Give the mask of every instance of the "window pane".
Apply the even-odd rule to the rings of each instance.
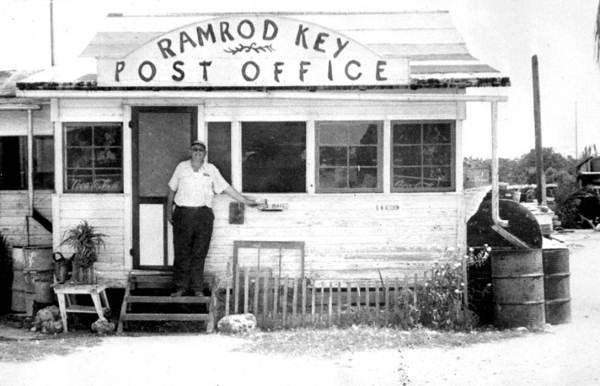
[[[92,148],[67,148],[67,168],[87,168],[92,167]]]
[[[33,153],[34,152],[33,166],[34,172],[34,187],[40,189],[54,189],[54,141],[52,136],[36,136],[34,139]]]
[[[95,148],[94,152],[95,160],[95,167],[114,167],[119,168],[121,165],[121,149],[112,147],[107,147],[103,148]]]
[[[421,128],[419,124],[393,124],[393,143],[398,144],[417,144],[421,143]]]
[[[349,184],[351,188],[377,188],[377,168],[362,168],[349,168]]]
[[[319,171],[319,183],[320,187],[325,188],[347,188],[348,186],[347,177],[348,169],[344,167],[342,168],[321,168]]]
[[[344,145],[348,143],[348,135],[347,131],[346,126],[336,122],[321,122],[318,124],[319,128],[319,143],[323,145]]]
[[[66,174],[66,191],[75,192],[122,192],[123,188],[122,153],[122,130],[120,125],[101,125],[77,126],[66,127],[67,145],[65,152],[67,169]]]
[[[121,146],[121,140],[120,129],[117,127],[96,127],[94,130],[94,146]]]
[[[320,166],[347,166],[348,161],[347,156],[348,149],[345,147],[322,146],[320,149]]]
[[[306,130],[304,122],[242,122],[242,164],[243,174],[242,179],[243,191],[248,192],[306,192]]]
[[[10,136],[5,137],[0,137],[0,189],[5,190],[15,190],[26,189],[26,137]]]
[[[394,168],[393,184],[395,188],[413,188],[422,186],[421,181],[421,167],[415,167],[413,168]]]
[[[450,165],[451,161],[451,147],[448,145],[425,145],[423,148],[423,165]]]
[[[209,162],[215,165],[225,179],[226,180],[231,183],[231,122],[208,122],[208,158]]]
[[[375,123],[361,122],[349,122],[348,125],[349,140],[349,144],[378,144],[378,129],[379,125]]]
[[[451,187],[451,169],[448,167],[426,167],[423,169],[424,177],[424,186],[429,187]]]
[[[349,166],[377,166],[377,146],[361,146],[359,147],[350,147],[349,151],[350,155],[349,160]]]
[[[416,166],[421,164],[421,145],[415,146],[394,146],[393,151],[393,164],[399,166]]]
[[[92,146],[92,127],[67,127],[67,146]]]
[[[424,137],[424,143],[451,143],[451,129],[449,124],[441,123],[436,123],[434,124],[427,124],[423,125]]]

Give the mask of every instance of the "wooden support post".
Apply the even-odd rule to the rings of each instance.
[[[288,288],[289,278],[286,276],[283,281],[283,291],[282,304],[283,320],[283,324],[285,327],[287,320],[286,321],[287,316],[287,308]]]
[[[229,280],[227,278],[226,280],[226,284],[225,303],[225,314],[226,316],[229,315],[230,311],[230,292],[231,288],[230,284],[231,284]]]
[[[316,292],[315,283],[313,283],[311,287],[311,321],[314,323],[316,319],[315,315],[316,309]]]
[[[331,280],[329,283],[329,288],[328,307],[328,325],[330,325],[332,323],[333,319],[332,320],[333,302],[333,288]]]
[[[235,269],[234,284],[234,313],[238,315],[239,307],[239,294],[241,289],[240,286],[240,276],[239,269]]]
[[[249,284],[250,278],[249,269],[248,266],[245,270],[244,277],[244,313],[248,313],[249,312],[248,308],[249,302],[249,288],[250,282]]]
[[[275,276],[275,283],[273,286],[273,297],[273,316],[277,316],[277,315],[279,308],[279,276]]]
[[[258,270],[256,273],[254,285],[254,292],[253,296],[254,300],[253,305],[253,313],[258,319],[259,315],[259,302],[260,282],[260,273]]]
[[[307,290],[307,282],[306,277],[303,277],[302,280],[302,321],[304,324],[306,314]]]

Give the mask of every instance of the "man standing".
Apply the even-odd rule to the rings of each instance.
[[[167,206],[167,219],[173,226],[174,250],[174,268],[173,283],[176,290],[170,296],[181,296],[190,291],[197,296],[202,295],[204,265],[212,234],[214,216],[212,210],[212,200],[215,194],[225,193],[237,201],[253,207],[259,205],[256,201],[239,193],[227,183],[215,166],[205,161],[206,153],[206,146],[203,142],[196,140],[191,143],[191,159],[178,164],[169,183],[169,192]]]

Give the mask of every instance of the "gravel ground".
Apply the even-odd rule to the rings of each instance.
[[[571,289],[573,312],[573,323],[552,327],[541,333],[484,331],[472,334],[456,333],[440,333],[424,330],[407,332],[385,329],[360,328],[347,330],[302,331],[261,334],[242,338],[219,335],[187,334],[119,336],[101,338],[85,334],[69,334],[66,338],[23,340],[0,339],[0,386],[57,384],[66,385],[157,385],[190,383],[204,385],[400,385],[469,385],[474,384],[509,385],[600,385],[600,293],[594,284],[600,276],[600,267],[595,260],[600,246],[600,232],[579,231],[562,236],[571,247]],[[336,342],[328,346],[318,340]]]

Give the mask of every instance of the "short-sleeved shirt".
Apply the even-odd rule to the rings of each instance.
[[[174,199],[175,204],[179,206],[189,206],[193,207],[204,206],[212,207],[212,202],[214,195],[222,193],[229,185],[214,165],[205,162],[201,168],[196,172],[192,168],[191,159],[178,164],[168,184],[169,188],[176,192]]]

